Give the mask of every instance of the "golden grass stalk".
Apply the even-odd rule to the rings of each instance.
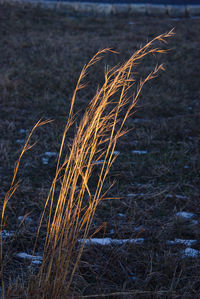
[[[45,211],[49,205],[48,216],[48,222],[43,261],[38,277],[38,287],[41,298],[48,298],[50,293],[52,298],[60,298],[61,294],[68,293],[70,286],[84,247],[84,242],[77,245],[78,238],[86,239],[89,234],[92,221],[97,207],[99,203],[103,198],[103,186],[109,171],[115,159],[113,155],[117,141],[121,136],[125,134],[124,125],[127,119],[132,113],[141,91],[146,82],[156,77],[159,71],[164,69],[162,65],[156,66],[155,69],[137,84],[134,78],[134,66],[145,56],[151,54],[164,53],[165,51],[158,47],[153,46],[156,41],[163,42],[173,35],[173,30],[157,37],[136,52],[121,66],[110,69],[106,68],[104,82],[103,86],[97,90],[95,95],[89,104],[79,126],[69,153],[64,159],[64,163],[61,163],[63,150],[67,131],[74,121],[73,109],[77,91],[84,87],[82,82],[86,75],[88,68],[95,63],[101,58],[101,54],[111,51],[110,49],[105,49],[97,53],[83,69],[80,76],[72,98],[71,107],[68,121],[65,128],[60,149],[56,173],[48,198],[47,198],[41,222],[42,223]],[[96,163],[101,160],[103,161],[99,169],[98,179],[95,187],[95,191],[91,192],[90,180]],[[55,197],[55,187],[59,180],[60,184],[60,190],[58,198]],[[135,92],[131,94],[131,89],[135,86]],[[79,188],[77,192],[76,187],[79,183]]]
[[[44,246],[43,261],[39,272],[37,278],[34,282],[30,280],[26,294],[35,298],[62,298],[63,294],[68,295],[72,281],[83,251],[84,246],[84,242],[78,243],[79,238],[85,240],[89,235],[91,226],[96,209],[100,201],[104,198],[105,192],[103,188],[106,178],[113,163],[116,157],[113,155],[118,139],[128,131],[123,128],[128,117],[134,112],[134,108],[144,84],[148,81],[156,77],[159,71],[164,69],[162,65],[156,66],[154,70],[138,83],[134,79],[135,67],[141,59],[150,54],[164,53],[166,51],[158,47],[154,47],[154,42],[164,42],[174,34],[172,30],[169,32],[161,35],[155,38],[133,54],[130,59],[120,66],[105,70],[104,82],[101,88],[97,89],[96,93],[89,104],[83,117],[80,123],[70,149],[69,154],[63,157],[66,135],[75,120],[74,108],[77,92],[84,87],[83,80],[86,76],[88,69],[101,59],[102,54],[113,51],[109,49],[101,50],[83,67],[72,98],[68,121],[65,127],[61,143],[55,176],[46,201],[37,236],[38,237],[46,212],[48,216],[46,238]],[[29,141],[34,129],[44,123],[38,122],[30,134],[22,152],[16,165],[13,178],[10,189],[6,195],[3,206],[1,221],[1,259],[3,247],[2,232],[5,223],[5,210],[8,202],[15,191],[18,185],[15,181],[20,162],[24,152],[30,148]],[[98,165],[99,171],[96,186],[91,181],[92,174],[94,169],[100,160],[104,161]],[[58,197],[55,192],[56,186],[60,188]],[[77,191],[77,184],[79,187]]]

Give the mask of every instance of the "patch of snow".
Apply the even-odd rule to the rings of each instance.
[[[145,231],[145,228],[142,226],[140,226],[135,228],[132,230],[135,232]]]
[[[137,118],[133,119],[133,122],[136,123],[146,123],[149,121],[146,119],[140,118]]]
[[[25,216],[20,216],[16,219],[19,219],[17,220],[21,222],[24,221],[25,223],[29,223],[29,224],[33,222],[32,218],[28,216],[27,217]]]
[[[125,217],[125,215],[121,213],[118,213],[118,216],[121,217]]]
[[[184,218],[189,219],[193,218],[195,215],[196,214],[192,213],[183,211],[182,212],[178,212],[177,211],[176,216]]]
[[[32,264],[37,265],[41,265],[42,263],[42,261],[40,260],[34,260],[33,259]]]
[[[25,141],[25,139],[17,139],[16,142],[18,144],[23,144]]]
[[[176,194],[177,195],[167,194],[166,196],[167,198],[171,198],[176,197],[178,199],[186,199],[187,197],[182,195]]]
[[[194,258],[198,258],[196,257],[200,256],[200,251],[198,250],[193,249],[193,248],[188,247],[184,250],[182,250],[182,258],[190,257]]]
[[[190,222],[194,225],[197,225],[198,224],[198,220],[193,220]]]
[[[42,157],[42,164],[44,165],[48,165],[49,159],[44,157]]]
[[[104,160],[100,160],[96,161],[92,161],[91,164],[95,165],[99,165],[104,163],[106,161]]]
[[[20,134],[24,134],[28,133],[28,130],[24,129],[20,129],[19,132]]]
[[[126,195],[128,196],[126,197],[136,197],[142,196],[146,195],[143,193],[130,193]]]
[[[181,199],[186,199],[188,197],[185,196],[176,194],[176,196],[175,194],[176,198]]]
[[[137,278],[133,272],[130,272],[130,278],[134,283],[137,279]]]
[[[9,231],[3,230],[2,233],[2,237],[4,238],[8,237],[12,237],[14,235],[14,231]]]
[[[167,240],[167,244],[172,245],[183,244],[181,245],[190,246],[195,245],[197,242],[197,240],[190,240],[178,239],[173,240],[175,241]]]
[[[120,153],[120,151],[113,151],[113,155],[119,155]]]
[[[129,239],[120,239],[102,238],[93,238],[89,239],[84,239],[86,240],[80,239],[79,242],[85,242],[86,246],[87,244],[89,245],[93,244],[104,245],[106,246],[114,244],[115,245],[119,244],[120,245],[127,243],[131,243],[140,244],[144,243],[144,239],[143,238]]]
[[[187,165],[184,166],[185,169],[189,169],[190,167]]]
[[[45,152],[44,155],[49,158],[57,156],[57,153],[55,152]]]
[[[17,252],[16,257],[23,259],[25,259],[35,261],[40,261],[41,263],[42,259],[42,256],[35,256],[22,252],[19,253],[18,254]]]
[[[193,110],[193,108],[194,107],[190,106],[189,105],[188,110]]]
[[[133,154],[143,155],[149,153],[145,150],[133,150],[132,153]]]

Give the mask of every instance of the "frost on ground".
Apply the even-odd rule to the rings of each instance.
[[[113,245],[121,245],[127,243],[141,244],[144,243],[144,239],[143,238],[129,239],[120,239],[102,238],[93,238],[89,239],[79,239],[79,242],[85,242],[86,245],[93,245],[91,244],[100,245],[106,245],[104,246]]]
[[[174,241],[170,240],[167,240],[167,244],[172,245],[176,245],[181,244],[187,246],[191,246],[196,244],[197,242],[197,240],[191,240],[177,239],[177,237]]]

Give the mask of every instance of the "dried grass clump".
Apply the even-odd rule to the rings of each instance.
[[[144,57],[150,54],[164,53],[166,51],[158,47],[154,47],[154,42],[164,42],[173,35],[173,30],[157,37],[133,54],[130,59],[120,66],[110,69],[106,68],[104,82],[101,88],[98,88],[95,95],[90,102],[80,123],[68,154],[64,157],[66,135],[69,129],[74,123],[76,116],[73,111],[77,92],[85,86],[84,81],[89,68],[101,59],[102,54],[113,51],[109,49],[105,49],[100,51],[83,67],[72,98],[71,106],[68,120],[64,132],[60,148],[56,172],[44,209],[37,236],[39,237],[40,229],[46,214],[48,215],[47,231],[42,264],[36,280],[31,280],[26,293],[29,297],[34,294],[35,298],[62,298],[62,294],[68,294],[76,270],[82,254],[84,246],[84,242],[78,243],[79,238],[84,240],[88,237],[95,212],[98,205],[105,195],[103,188],[106,178],[113,163],[116,157],[113,155],[118,139],[128,131],[123,128],[128,117],[133,114],[133,110],[143,87],[146,82],[156,77],[159,71],[164,69],[162,65],[156,66],[154,70],[138,83],[134,77],[136,64]],[[3,228],[5,209],[8,201],[17,187],[14,183],[19,164],[17,164],[12,184],[4,203],[1,225]],[[98,164],[99,170],[97,177],[95,186],[91,179],[96,164]],[[60,187],[59,195],[57,196],[55,190]],[[28,141],[24,149],[28,149]]]

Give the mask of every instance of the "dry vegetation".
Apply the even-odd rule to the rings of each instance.
[[[182,258],[181,250],[186,249],[185,245],[170,246],[165,241],[177,238],[197,240],[197,244],[191,247],[200,251],[199,224],[175,216],[177,211],[195,212],[195,221],[200,219],[199,194],[199,128],[198,124],[199,116],[199,55],[198,51],[199,37],[198,30],[200,21],[196,19],[177,20],[149,18],[93,19],[89,17],[78,16],[74,17],[43,10],[10,6],[0,6],[0,32],[1,36],[0,57],[0,131],[0,174],[1,200],[5,195],[12,179],[13,167],[23,147],[22,143],[34,125],[42,116],[44,120],[54,119],[54,121],[36,129],[31,140],[38,143],[23,156],[18,175],[20,185],[7,205],[5,214],[6,230],[16,232],[12,238],[5,238],[3,245],[2,275],[8,291],[7,297],[24,298],[25,294],[29,263],[16,257],[16,253],[21,252],[32,254],[35,242],[36,232],[56,168],[56,158],[52,157],[46,166],[41,162],[45,152],[59,152],[63,132],[70,109],[72,94],[83,65],[101,48],[112,48],[121,54],[108,54],[102,61],[91,68],[85,82],[89,82],[88,86],[78,93],[74,106],[75,112],[79,111],[79,115],[69,130],[65,140],[67,147],[72,145],[74,134],[87,105],[104,79],[104,65],[107,64],[111,67],[127,60],[139,48],[154,37],[175,27],[176,34],[167,46],[171,49],[167,54],[155,57],[147,56],[137,68],[135,79],[143,78],[154,69],[156,63],[164,62],[167,71],[146,85],[142,92],[134,114],[126,121],[125,130],[131,130],[119,140],[115,150],[121,151],[111,168],[104,186],[104,191],[108,190],[104,200],[100,201],[89,231],[90,236],[96,232],[95,237],[109,237],[115,239],[144,238],[144,244],[130,244],[107,246],[86,246],[73,278],[69,297],[81,295],[110,294],[109,298],[172,298],[198,298],[200,281],[199,274],[200,267],[199,259],[189,258]],[[42,254],[48,224],[48,217],[44,216],[35,252]],[[91,195],[95,193],[96,177],[100,169],[97,164],[94,168],[94,174],[89,182]],[[29,293],[36,298],[35,284],[33,280],[38,268],[34,265]],[[19,222],[18,217],[26,214],[32,218],[32,224],[27,221]],[[148,154],[142,155],[132,154],[132,150],[146,150]],[[81,187],[81,182],[77,175],[77,182],[71,185]],[[55,196],[58,196],[59,186],[55,190]],[[122,112],[119,119],[119,124],[124,116]],[[94,144],[89,140],[90,150]],[[69,266],[73,266],[73,257]],[[21,129],[28,130],[23,133]]]

